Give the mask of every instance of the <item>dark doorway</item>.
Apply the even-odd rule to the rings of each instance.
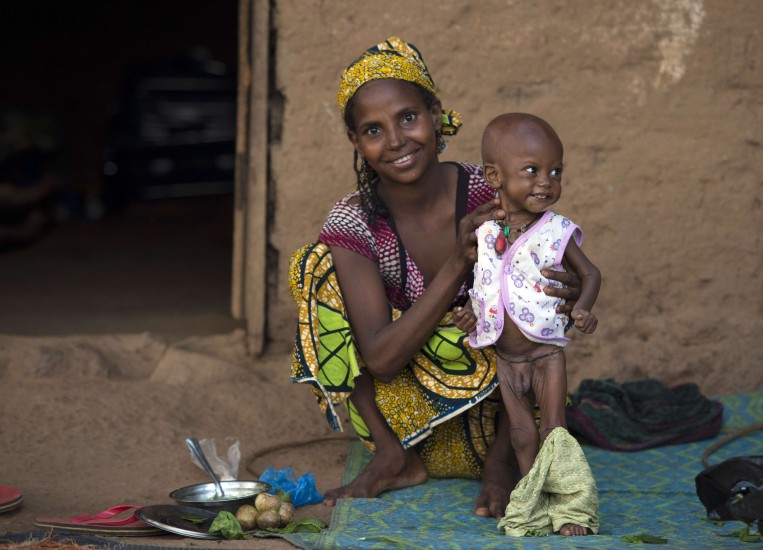
[[[230,331],[239,324],[230,317],[230,288],[232,241],[232,144],[219,139],[213,147],[199,148],[194,136],[205,139],[223,134],[212,113],[230,118],[235,108],[220,97],[220,80],[208,79],[192,94],[176,84],[181,80],[198,88],[199,65],[220,76],[235,71],[237,60],[237,2],[190,0],[79,0],[75,2],[43,1],[8,3],[0,25],[0,73],[4,83],[0,90],[0,161],[11,159],[0,185],[31,186],[40,176],[53,183],[43,208],[44,224],[23,237],[0,242],[0,333],[26,335],[155,332],[171,338]],[[141,136],[149,136],[155,149],[141,147],[139,155],[122,155],[117,163],[114,156],[115,143],[126,144],[114,137],[130,123],[142,125]],[[125,112],[125,93],[143,106],[142,119]],[[2,213],[9,227],[25,214],[6,210]],[[148,166],[148,171],[134,170],[125,178],[127,161]],[[203,90],[214,88],[216,96],[205,103]],[[19,149],[24,150],[23,163],[15,160]],[[22,182],[18,173],[30,175]]]

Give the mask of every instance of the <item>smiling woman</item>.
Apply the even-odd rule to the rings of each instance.
[[[376,456],[350,484],[324,493],[327,505],[345,497],[374,497],[384,491],[423,483],[428,476],[484,478],[483,490],[474,508],[477,515],[501,517],[516,481],[516,466],[505,419],[501,421],[493,349],[473,350],[464,333],[452,324],[452,310],[466,301],[466,280],[476,255],[474,229],[483,222],[503,217],[478,165],[440,162],[438,155],[444,148],[443,134],[454,135],[461,124],[459,113],[444,110],[437,90],[418,49],[394,36],[366,51],[343,73],[337,98],[354,151],[358,189],[335,204],[317,240],[293,255],[291,266],[291,291],[299,309],[300,324],[291,379],[312,384],[332,428],[340,429],[335,407],[345,403],[355,431]],[[575,288],[563,297],[575,299]]]
[[[365,86],[362,93],[356,95],[352,110],[355,127],[347,132],[357,152],[375,172],[377,176],[388,184],[414,182],[422,178],[424,169],[431,169],[426,160],[434,156],[442,109],[440,104],[415,84],[389,79],[371,81]]]

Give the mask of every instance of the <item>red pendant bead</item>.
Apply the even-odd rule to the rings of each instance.
[[[501,255],[506,251],[507,247],[507,239],[503,235],[499,235],[495,241],[494,248],[497,254]]]

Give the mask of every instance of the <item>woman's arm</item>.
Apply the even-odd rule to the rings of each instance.
[[[542,275],[547,278],[558,282],[565,286],[555,286],[547,285],[543,290],[546,295],[558,298],[563,299],[564,303],[560,304],[556,309],[557,313],[570,314],[580,296],[581,288],[581,280],[565,258],[561,263],[566,271],[557,271],[546,269],[541,271]]]
[[[476,227],[488,219],[495,219],[501,215],[496,202],[491,202],[478,208],[461,220],[457,247],[429,284],[420,298],[393,323],[390,317],[390,307],[378,267],[374,261],[347,249],[336,246],[331,248],[338,281],[341,288],[354,337],[367,368],[374,377],[387,382],[401,371],[432,335],[438,324],[450,307],[471,268],[476,257]]]

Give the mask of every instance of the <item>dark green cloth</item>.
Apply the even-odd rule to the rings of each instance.
[[[683,443],[711,438],[719,432],[722,424],[723,407],[720,402],[709,399],[701,394],[696,384],[688,383],[669,387],[656,379],[647,378],[620,384],[612,380],[584,380],[576,393],[571,396],[571,405],[567,410],[568,430],[581,440],[606,449],[624,451],[636,451],[664,445]]]

